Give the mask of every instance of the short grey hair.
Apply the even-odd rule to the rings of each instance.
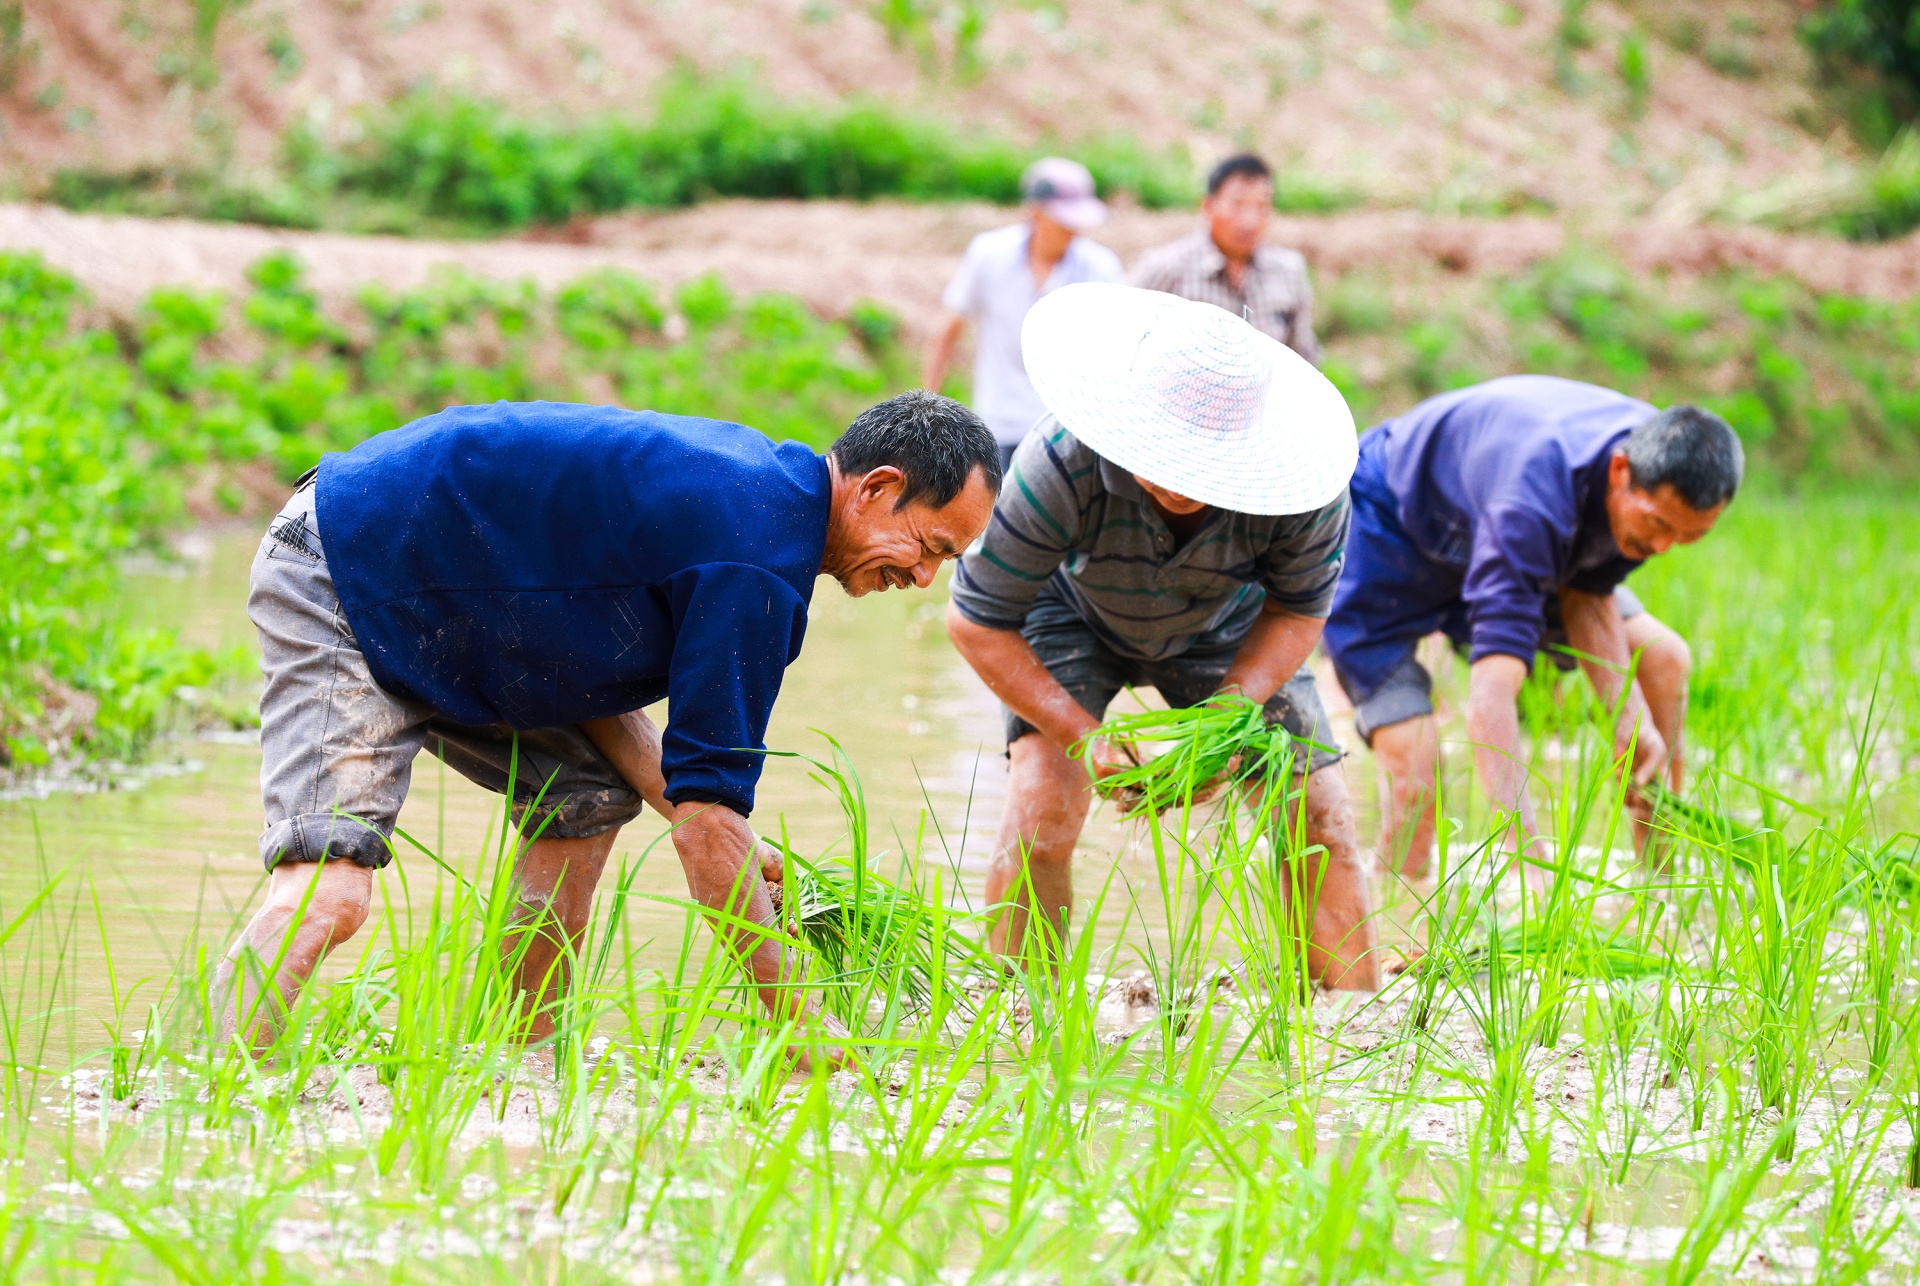
[[[862,411],[829,451],[845,476],[858,477],[884,465],[899,468],[905,481],[896,508],[922,499],[935,508],[944,507],[964,489],[975,470],[982,472],[989,490],[997,495],[1002,481],[998,447],[992,434],[976,414],[960,402],[925,390],[912,390]]]
[[[1630,466],[1632,486],[1649,492],[1669,484],[1688,507],[1700,512],[1715,509],[1733,499],[1744,473],[1744,452],[1738,436],[1722,418],[1697,406],[1682,403],[1666,409],[1632,430],[1622,446]]]

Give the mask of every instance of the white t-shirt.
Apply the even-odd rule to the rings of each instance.
[[[1074,238],[1040,290],[1036,290],[1029,262],[1030,225],[1024,222],[979,234],[970,242],[961,265],[943,293],[945,306],[976,323],[973,408],[1002,445],[1015,445],[1046,411],[1026,374],[1020,346],[1021,328],[1025,315],[1040,296],[1068,284],[1123,281],[1121,261],[1111,250],[1081,235]]]

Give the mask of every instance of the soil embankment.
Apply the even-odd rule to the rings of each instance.
[[[744,69],[781,99],[823,102],[863,96],[1027,143],[1126,133],[1155,148],[1183,146],[1199,166],[1247,145],[1265,152],[1291,177],[1386,204],[1462,210],[1549,209],[1626,218],[1653,210],[1691,220],[1738,194],[1861,159],[1813,87],[1810,60],[1794,33],[1803,5],[1692,1],[1494,4],[1481,0],[1420,0],[1418,5],[1305,0],[1195,6],[1182,0],[1101,0],[969,6],[984,28],[962,69],[941,7],[788,0],[562,0],[532,7],[499,0],[253,0],[246,4],[160,4],[130,0],[21,0],[18,47],[0,67],[0,161],[24,194],[62,167],[117,173],[153,165],[264,171],[293,124],[348,138],[359,111],[429,85],[538,113],[637,112],[673,67],[717,75]],[[1625,50],[1634,50],[1638,76],[1620,70]]]
[[[583,221],[530,238],[483,241],[439,241],[275,230],[246,226],[75,214],[43,205],[0,205],[0,248],[36,252],[80,280],[106,312],[125,316],[154,287],[172,285],[239,291],[247,264],[281,246],[299,255],[321,296],[340,301],[368,282],[399,288],[419,285],[441,264],[497,279],[529,278],[548,288],[599,266],[614,265],[669,286],[711,270],[739,291],[791,291],[826,314],[840,315],[856,300],[869,297],[894,308],[916,332],[938,306],[939,292],[972,235],[1013,217],[992,205],[734,201],[654,216],[622,216]],[[1506,275],[1558,253],[1573,234],[1604,246],[1639,271],[1689,276],[1733,268],[1796,278],[1813,289],[1898,299],[1920,291],[1920,235],[1876,247],[1750,228],[1639,222],[1574,234],[1553,220],[1440,218],[1405,211],[1277,219],[1276,240],[1302,249],[1319,274],[1437,269],[1465,274]],[[1192,226],[1190,215],[1123,209],[1099,236],[1128,259]]]

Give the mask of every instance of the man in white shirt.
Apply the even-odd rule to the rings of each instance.
[[[1003,468],[1030,427],[1047,412],[1027,376],[1021,352],[1021,327],[1028,310],[1040,297],[1068,284],[1123,281],[1122,267],[1114,252],[1080,234],[1104,224],[1109,210],[1096,196],[1093,178],[1084,166],[1063,158],[1046,158],[1032,164],[1022,176],[1022,190],[1029,207],[1026,221],[976,235],[942,297],[946,310],[936,329],[923,370],[923,386],[938,391],[945,379],[965,321],[976,325],[972,407],[1000,443]]]

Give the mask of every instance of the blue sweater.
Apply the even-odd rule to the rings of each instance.
[[[764,734],[785,670],[802,647],[810,596],[823,559],[831,483],[825,461],[798,443],[775,444],[756,430],[728,423],[595,406],[500,403],[448,409],[324,458],[317,479],[317,519],[342,607],[378,684],[396,696],[425,703],[457,724],[545,727],[627,712],[670,697],[662,760],[669,800],[721,802],[748,813],[763,760]]]
[[[1546,376],[1512,376],[1434,397],[1364,435],[1361,463],[1353,478],[1354,535],[1327,631],[1328,650],[1363,690],[1385,678],[1412,635],[1443,627],[1470,645],[1471,659],[1503,653],[1531,661],[1543,634],[1545,599],[1563,586],[1597,594],[1609,593],[1637,564],[1620,553],[1605,513],[1608,465],[1613,451],[1633,428],[1657,413],[1651,405],[1600,387]]]

